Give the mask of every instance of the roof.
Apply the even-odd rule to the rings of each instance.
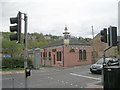
[[[69,44],[70,45],[77,45],[86,46],[90,46],[90,44],[80,43],[80,41],[78,39],[74,38],[70,38],[69,41],[70,39]],[[47,45],[41,48],[53,47],[56,46],[60,46],[64,45],[64,40],[62,39],[57,41],[56,41]]]

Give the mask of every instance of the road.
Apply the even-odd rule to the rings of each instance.
[[[43,68],[39,70],[32,70],[32,75],[28,78],[27,82],[28,80],[28,86],[26,87],[31,88],[86,88],[89,84],[99,82],[101,81],[101,75],[97,74],[91,74],[89,70],[89,66],[91,65],[83,65],[85,66],[80,66],[68,68],[62,69],[64,68],[57,68],[53,67],[47,68]],[[2,87],[5,88],[24,88],[25,86],[25,82],[24,84],[25,80],[24,75],[23,73],[19,74],[6,74],[2,75]]]

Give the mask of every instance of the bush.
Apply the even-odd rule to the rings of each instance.
[[[3,67],[14,68],[24,68],[24,58],[3,58],[2,61],[2,65]],[[29,67],[32,63],[32,62],[29,58],[28,60],[28,65]]]

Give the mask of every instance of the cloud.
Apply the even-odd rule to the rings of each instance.
[[[65,24],[67,24],[68,27],[71,34],[72,35],[77,36],[88,37],[92,37],[91,32],[91,27],[93,24],[95,34],[99,33],[99,32],[102,28],[107,27],[110,25],[117,25],[117,6],[118,0],[76,0],[36,0],[32,0],[26,1],[20,0],[16,2],[13,0],[11,2],[7,0],[2,3],[2,15],[3,27],[7,28],[3,31],[10,31],[8,30],[10,29],[5,27],[9,27],[10,23],[9,22],[9,18],[13,16],[16,16],[18,11],[20,11],[28,14],[28,31],[31,32],[35,32],[47,34],[47,33],[59,35],[62,35],[62,33],[64,29]]]

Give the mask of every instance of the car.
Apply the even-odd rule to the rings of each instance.
[[[96,63],[91,65],[90,68],[90,72],[93,73],[97,73],[101,74],[102,73],[103,65],[103,64],[106,66],[114,66],[119,65],[119,63],[118,59],[114,58],[105,58],[105,63],[104,63],[104,59],[102,58],[100,58]]]

